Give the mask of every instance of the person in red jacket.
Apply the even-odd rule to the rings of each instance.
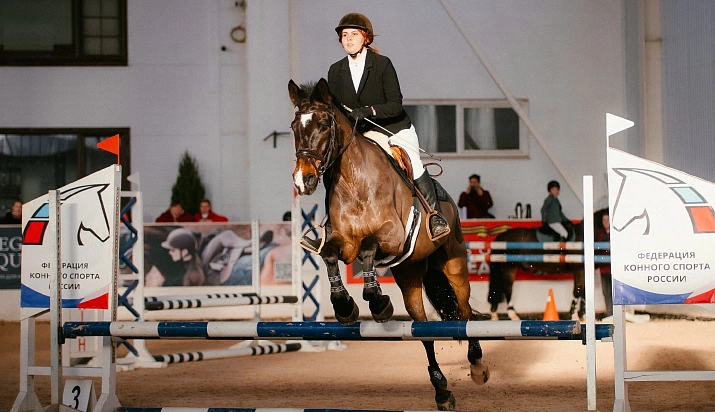
[[[167,222],[165,223],[182,222],[195,222],[194,216],[185,212],[180,201],[173,201],[169,209],[164,212],[154,220],[158,223],[160,223]]]
[[[203,198],[200,203],[199,212],[194,216],[196,222],[228,222],[228,218],[224,216],[214,213],[211,207],[211,203],[207,198]]]
[[[487,210],[493,206],[493,202],[489,192],[483,189],[480,184],[480,175],[474,174],[469,177],[469,185],[466,191],[461,193],[458,203],[459,208],[466,207],[466,218],[470,219],[485,218],[494,218],[494,216]]]

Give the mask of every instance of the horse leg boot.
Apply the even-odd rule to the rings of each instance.
[[[416,187],[422,195],[428,205],[433,210],[427,211],[429,220],[428,222],[430,240],[435,241],[449,234],[450,230],[448,223],[441,212],[439,202],[437,199],[433,182],[429,174],[425,172],[418,178],[414,182]]]
[[[355,323],[359,315],[359,309],[353,298],[349,295],[343,284],[340,274],[338,263],[338,254],[339,248],[334,241],[330,241],[320,254],[326,265],[329,283],[330,283],[330,299],[334,309],[336,319],[343,325],[351,325]]]
[[[377,278],[377,274],[374,264],[374,258],[377,248],[377,243],[373,237],[365,239],[362,243],[359,254],[363,264],[363,272],[362,272],[364,284],[363,293],[363,299],[367,301],[374,320],[379,323],[388,322],[393,315],[394,309],[389,296],[383,295]]]
[[[456,401],[451,391],[448,390],[448,381],[440,369],[436,359],[434,347],[434,341],[421,341],[424,347],[427,355],[429,365],[428,370],[430,378],[430,381],[435,390],[435,400],[439,411],[448,410],[455,410]]]

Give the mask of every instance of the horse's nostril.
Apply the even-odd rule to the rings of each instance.
[[[317,182],[317,177],[316,175],[311,173],[311,174],[306,175],[305,180],[306,185],[309,186],[315,185]]]

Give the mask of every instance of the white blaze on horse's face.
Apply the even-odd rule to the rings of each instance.
[[[302,170],[298,169],[294,172],[293,179],[294,177],[294,184],[297,189],[299,194],[302,195],[304,194],[306,190],[303,180]]]
[[[308,123],[312,118],[313,117],[313,113],[309,113],[305,114],[302,114],[301,117],[301,124],[304,129]]]

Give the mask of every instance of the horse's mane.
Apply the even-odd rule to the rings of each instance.
[[[313,97],[313,93],[318,83],[314,81],[310,81],[305,83],[304,83],[299,86],[305,96],[300,102],[301,105],[307,103],[313,102],[315,100]],[[338,109],[343,115],[347,116],[347,111],[342,107],[340,107],[334,103],[336,100],[335,96],[330,92],[332,103],[328,104],[331,106]]]

